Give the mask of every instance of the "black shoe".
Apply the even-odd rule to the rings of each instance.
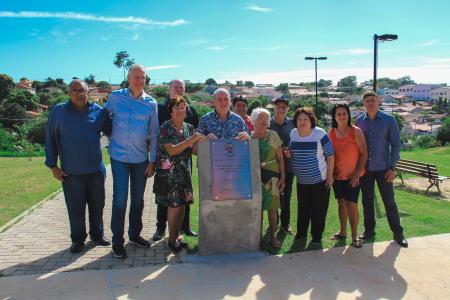
[[[189,228],[184,230],[183,231],[186,236],[194,237],[197,237],[198,235],[197,233],[193,231]]]
[[[181,247],[186,248],[188,248],[188,243],[183,239],[181,238],[177,240]]]
[[[394,235],[393,238],[397,243],[400,246],[404,248],[408,248],[408,243],[404,236],[402,235],[396,236],[398,235]]]
[[[376,233],[374,232],[364,232],[361,236],[360,234],[360,239],[367,240],[374,238]]]
[[[301,240],[306,241],[307,237],[305,236],[301,236],[303,235],[296,234],[294,239],[297,240]]]
[[[99,237],[101,238],[91,238],[92,241],[98,245],[103,246],[107,246],[111,245],[111,243],[108,239],[104,237]]]
[[[312,239],[311,244],[312,245],[320,245],[322,243],[321,239]]]
[[[292,234],[292,229],[288,226],[287,228],[283,227],[279,228],[285,233],[288,234]]]
[[[84,242],[73,242],[70,247],[69,250],[72,254],[78,253],[82,251],[84,247]]]
[[[112,246],[112,250],[114,257],[121,259],[123,259],[127,257],[127,253],[123,245],[121,244],[115,244]]]
[[[179,242],[180,241],[176,240],[172,243],[173,242],[168,241],[168,245],[171,250],[175,253],[177,253],[181,251],[183,247],[182,246]]]
[[[160,230],[158,228],[152,238],[153,241],[158,241],[162,239],[165,235],[165,230]]]
[[[138,237],[129,239],[129,243],[130,243],[142,248],[146,248],[150,247],[150,243],[146,240],[139,236]]]

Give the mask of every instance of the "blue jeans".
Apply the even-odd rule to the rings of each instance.
[[[403,229],[400,223],[400,218],[394,195],[393,183],[386,182],[385,176],[386,170],[383,171],[368,171],[360,180],[362,195],[362,200],[364,216],[364,222],[365,232],[370,234],[375,232],[375,226],[376,224],[374,210],[374,189],[375,181],[377,182],[378,188],[385,208],[386,214],[391,231],[398,236],[403,236]]]
[[[103,227],[103,210],[105,202],[105,193],[104,182],[105,178],[103,172],[97,172],[97,173],[78,175],[67,175],[62,183],[64,195],[69,217],[71,236],[72,243],[81,243],[85,241],[86,237],[85,215],[86,205],[88,206],[89,216],[89,232],[91,239],[95,239],[103,237],[104,230]]]
[[[142,230],[142,215],[144,204],[143,198],[147,180],[145,172],[148,165],[148,161],[140,163],[126,163],[112,159],[111,158],[111,163],[113,179],[113,201],[112,206],[111,229],[113,234],[112,241],[113,244],[124,244],[124,226],[128,195],[128,190],[129,182],[131,181],[130,186],[131,190],[130,195],[129,228],[128,233],[129,238],[131,239],[139,237]]]

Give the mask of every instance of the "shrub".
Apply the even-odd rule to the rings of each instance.
[[[414,144],[416,147],[425,148],[431,148],[440,146],[440,143],[431,135],[420,135],[422,136],[418,136],[415,141]]]

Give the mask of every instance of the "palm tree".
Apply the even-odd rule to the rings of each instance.
[[[124,81],[126,77],[126,72],[135,62],[133,58],[129,58],[129,55],[127,51],[121,51],[117,52],[114,60],[113,63],[117,68],[122,68],[124,73]]]

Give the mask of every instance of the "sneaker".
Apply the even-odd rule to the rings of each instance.
[[[91,238],[91,240],[95,243],[100,246],[109,246],[111,243],[107,238],[103,236],[104,237],[96,238]]]
[[[129,239],[129,243],[130,243],[142,248],[146,248],[150,247],[150,243],[146,240],[139,236],[138,237]]]
[[[123,259],[127,257],[127,253],[123,245],[121,244],[116,244],[112,246],[112,250],[114,257],[118,258]]]
[[[152,238],[153,241],[158,241],[162,239],[165,235],[165,230],[163,230],[157,229],[155,233]]]

